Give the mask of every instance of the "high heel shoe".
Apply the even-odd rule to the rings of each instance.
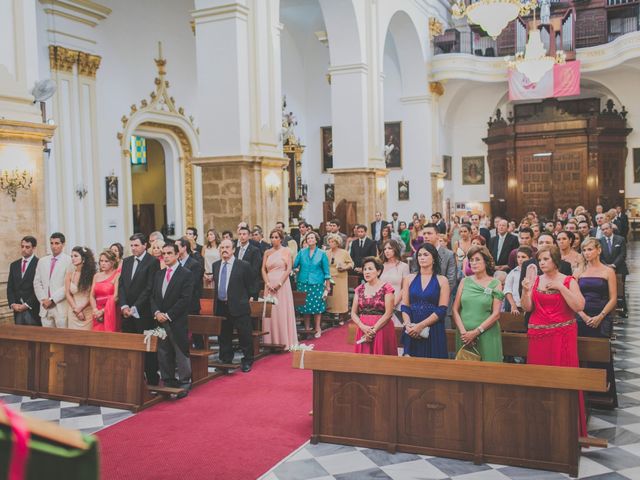
[[[315,338],[317,339],[321,337],[322,333],[321,331],[317,331],[314,335],[314,339]]]

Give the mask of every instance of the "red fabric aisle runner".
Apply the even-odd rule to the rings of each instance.
[[[193,390],[184,400],[163,402],[124,421],[98,432],[101,450],[101,476],[104,480],[185,479],[256,479],[309,439],[311,433],[312,375],[310,371],[292,369],[291,353],[270,355],[254,363],[252,372],[245,374],[239,371],[229,376],[217,378]],[[320,339],[313,339],[303,343],[314,343],[317,350],[353,352],[353,345],[346,344],[346,326],[328,332]]]

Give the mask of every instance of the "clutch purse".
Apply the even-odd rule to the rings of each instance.
[[[481,361],[481,356],[475,345],[463,345],[458,351],[455,357],[455,360],[476,361]]]
[[[430,327],[425,327],[420,333],[420,337],[423,339],[425,339],[429,337],[430,329]],[[411,326],[412,326],[416,325],[413,323],[408,324]]]

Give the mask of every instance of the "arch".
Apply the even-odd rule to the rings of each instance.
[[[386,27],[385,42],[379,53],[380,57],[380,65],[384,65],[384,54],[388,39],[391,37],[395,46],[395,50],[398,60],[402,83],[402,96],[413,96],[427,93],[427,75],[426,62],[419,32],[410,15],[405,10],[397,10],[390,18]]]
[[[200,169],[192,165],[192,158],[199,153],[199,131],[194,125],[193,117],[187,118],[182,107],[176,107],[175,100],[168,93],[169,83],[165,78],[166,59],[160,58],[155,60],[158,70],[158,76],[155,80],[156,90],[150,94],[150,100],[142,99],[139,107],[135,104],[131,105],[130,116],[123,115],[121,119],[123,128],[118,135],[121,151],[125,231],[126,237],[133,233],[133,224],[132,211],[128,208],[132,203],[132,182],[130,164],[129,138],[135,134],[142,134],[159,140],[165,151],[165,156],[173,165],[172,177],[179,180],[173,184],[172,194],[175,204],[180,206],[175,213],[176,227],[180,225],[183,230],[186,226],[194,225],[202,231],[203,217],[202,210],[201,195]]]
[[[340,66],[361,64],[366,62],[366,57],[364,48],[363,29],[360,28],[362,19],[359,16],[353,0],[343,0],[339,1],[331,0],[319,0],[319,1],[328,35],[330,61],[332,66]]]

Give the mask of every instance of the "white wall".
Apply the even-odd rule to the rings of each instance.
[[[332,175],[322,173],[321,146],[321,126],[331,126],[331,88],[326,79],[327,70],[329,66],[329,49],[320,43],[313,32],[325,29],[320,16],[319,5],[316,9],[305,9],[298,13],[283,11],[281,18],[283,25],[281,38],[282,92],[287,98],[287,110],[293,112],[299,124],[295,129],[296,134],[306,147],[302,159],[302,172],[303,182],[308,184],[308,205],[302,210],[301,215],[316,228],[322,221],[322,203],[324,199],[324,183],[333,183]],[[311,19],[304,15],[313,15]],[[283,9],[287,5],[283,1]]]
[[[97,91],[99,144],[101,171],[96,173],[103,177],[115,173],[120,179],[120,205],[116,207],[104,207],[105,244],[124,239],[124,227],[123,182],[122,178],[120,145],[116,134],[122,130],[121,116],[129,116],[131,103],[139,106],[142,99],[149,99],[149,93],[155,90],[154,79],[158,74],[154,59],[158,54],[157,42],[162,41],[163,54],[167,61],[167,78],[170,83],[169,92],[175,99],[178,106],[184,106],[186,115],[194,115],[197,121],[195,42],[190,25],[190,11],[193,7],[193,0],[109,0],[104,3],[114,11],[98,28],[99,42],[99,53],[102,57],[102,62],[97,74]]]

